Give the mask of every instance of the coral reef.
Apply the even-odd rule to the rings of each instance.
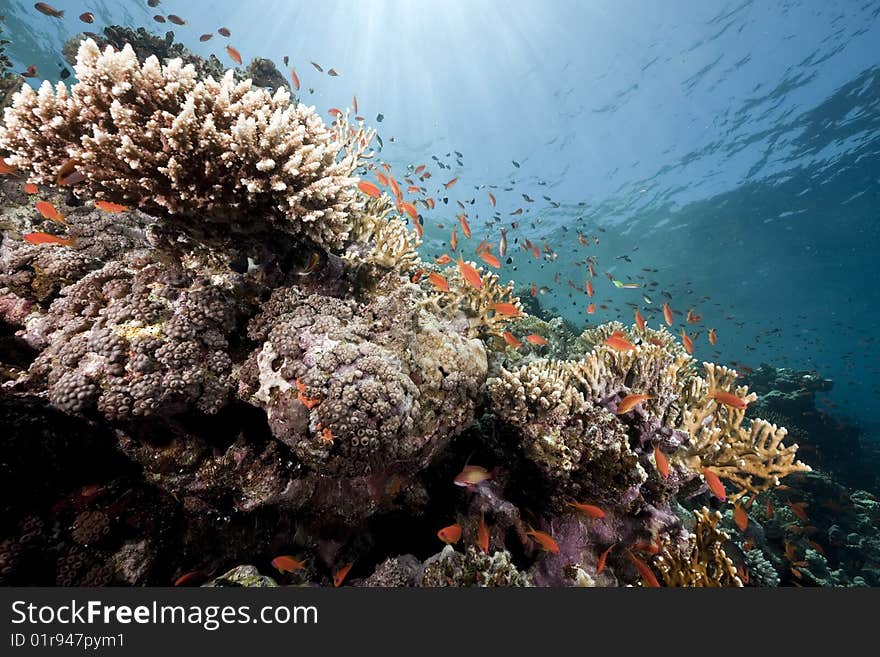
[[[5,112],[0,151],[63,217],[44,220],[18,178],[0,181],[0,424],[10,428],[0,445],[0,584],[273,586],[327,585],[345,564],[356,564],[345,586],[617,586],[651,584],[656,575],[668,586],[877,584],[876,500],[812,478],[778,423],[745,419],[752,406],[791,413],[772,391],[762,389],[764,407],[731,370],[707,362],[702,369],[669,332],[611,323],[577,332],[491,271],[462,261],[442,270],[419,259],[420,239],[388,196],[359,190],[357,174],[367,171],[373,132],[342,111],[332,125],[292,99],[274,65],[260,58],[236,73],[194,56],[172,38],[114,27],[76,47],[76,84],[22,88]],[[705,479],[712,473],[730,488],[724,515],[700,507],[721,493]],[[818,499],[834,495],[843,510],[833,524],[817,513],[805,524]],[[275,573],[268,567],[278,555],[295,555],[307,565],[293,573]],[[800,399],[822,388],[797,377],[786,393]],[[34,231],[68,238],[61,244],[34,244],[23,237]]]
[[[355,215],[363,207],[352,176],[374,133],[362,128],[351,128],[345,116],[328,128],[312,108],[292,104],[285,88],[272,93],[254,88],[249,80],[237,84],[229,71],[219,80],[198,80],[194,67],[174,58],[163,67],[154,56],[140,64],[131,46],[102,51],[89,39],[78,48],[76,71],[79,81],[69,89],[61,82],[54,91],[47,81],[36,91],[25,85],[5,113],[5,123],[0,129],[0,150],[9,151],[8,163],[29,173],[31,182],[55,183],[59,164],[71,160],[82,179],[75,193],[183,216],[241,222],[241,208],[247,208],[251,222],[263,216],[277,218],[284,229],[330,247],[341,247],[348,238]]]

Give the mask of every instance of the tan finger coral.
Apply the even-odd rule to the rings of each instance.
[[[353,175],[375,132],[350,125],[346,114],[328,128],[312,107],[292,104],[286,88],[273,93],[252,87],[251,81],[236,82],[230,70],[222,79],[196,80],[195,69],[176,58],[163,66],[152,56],[141,65],[130,45],[117,52],[109,47],[102,53],[92,39],[81,42],[75,69],[79,81],[68,89],[62,82],[54,88],[47,80],[37,91],[25,85],[5,111],[5,124],[0,127],[0,149],[9,153],[9,164],[29,173],[31,182],[54,183],[60,166],[70,159],[84,179],[75,186],[76,194],[108,199],[152,211],[199,218],[241,222],[264,216],[274,217],[284,229],[331,248],[342,247],[363,204]]]
[[[717,527],[722,515],[704,507],[695,513],[696,521],[694,531],[690,534],[686,549],[681,550],[669,542],[665,543],[660,555],[653,561],[667,587],[742,587],[743,583],[738,574],[733,562],[724,551],[723,544],[730,538]]]

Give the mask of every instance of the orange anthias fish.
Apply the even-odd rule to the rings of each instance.
[[[748,516],[744,508],[737,502],[734,505],[734,511],[733,516],[735,524],[741,531],[745,531],[748,525]]]
[[[708,332],[708,339],[711,345],[715,346],[717,342],[717,336],[716,332],[714,328],[710,328]]]
[[[688,354],[693,354],[693,343],[691,339],[683,329],[681,334],[683,346]]]
[[[421,278],[424,273],[424,268],[420,268],[416,270],[412,276],[411,281],[413,283],[417,283]]]
[[[487,192],[491,206],[494,207],[496,206],[496,199],[494,195],[490,192]]]
[[[641,403],[654,398],[652,396],[641,394],[630,394],[620,401],[615,412],[618,415],[624,414],[632,410],[636,406]]]
[[[421,164],[415,168],[414,173],[417,175],[421,174],[424,169],[425,171],[426,166],[425,164]]]
[[[664,302],[663,307],[663,312],[664,318],[668,326],[673,326],[674,320],[673,313],[667,302]]]
[[[644,586],[654,588],[659,588],[660,585],[656,577],[650,567],[645,563],[633,555],[631,551],[627,551],[630,558],[640,575]]]
[[[389,182],[395,197],[399,202],[402,200],[402,194],[399,186],[397,182],[393,176],[389,176]]]
[[[520,316],[521,312],[514,304],[499,302],[497,303],[490,304],[490,309],[501,315],[515,317]]]
[[[668,479],[669,475],[669,466],[668,461],[664,453],[660,450],[659,446],[654,446],[654,457],[656,466],[658,471],[664,479]]]
[[[203,571],[198,570],[194,571],[188,572],[174,580],[173,586],[177,587],[194,585],[197,583],[201,583],[210,577]]]
[[[591,298],[594,296],[594,288],[590,280],[586,281],[586,292],[588,297]]]
[[[457,523],[445,527],[438,531],[437,535],[445,544],[455,544],[461,539],[462,533],[462,527]]]
[[[641,314],[638,309],[634,309],[634,316],[636,324],[640,331],[645,331],[646,323],[644,318]]]
[[[483,285],[481,276],[477,270],[472,266],[464,261],[461,257],[458,263],[459,269],[464,279],[476,290],[481,290]]]
[[[585,503],[571,502],[566,503],[576,509],[588,517],[595,519],[601,519],[605,517],[605,512],[597,506]]]
[[[74,245],[74,240],[64,238],[54,235],[42,232],[31,232],[23,235],[23,238],[26,242],[37,245],[44,244],[55,244],[69,247]]]
[[[342,585],[347,575],[353,566],[353,562],[350,562],[342,567],[334,573],[333,578],[334,587],[338,587]]]
[[[242,63],[242,59],[241,55],[238,50],[230,45],[226,45],[226,50],[231,59],[239,65],[243,64]]]
[[[327,110],[328,114],[329,114],[337,118],[341,117],[343,113],[340,109],[335,107],[332,107]]]
[[[410,218],[414,221],[418,219],[418,212],[413,204],[405,201],[400,204],[402,208]]]
[[[454,478],[453,483],[458,486],[468,487],[477,485],[492,478],[492,474],[483,467],[475,465],[466,465],[458,475]]]
[[[455,177],[450,180],[444,184],[445,189],[449,189],[453,187],[456,183],[458,181],[458,177]]]
[[[450,290],[448,282],[445,277],[441,275],[434,272],[428,274],[428,278],[432,285],[437,289],[445,292],[449,292]]]
[[[0,158],[0,175],[4,175],[13,174],[16,172],[16,169],[10,166],[4,159]]]
[[[553,553],[559,553],[559,547],[557,543],[550,534],[545,532],[531,529],[525,533],[534,540],[546,551]]]
[[[99,209],[106,212],[111,213],[118,213],[123,212],[128,210],[127,206],[107,201],[100,200],[95,202],[95,206]]]
[[[24,191],[28,194],[36,194],[40,192],[37,185],[33,183],[27,183],[24,187]]]
[[[282,573],[291,573],[301,569],[305,568],[305,563],[296,559],[291,556],[283,555],[285,556],[278,556],[271,561],[271,565],[277,570]]]
[[[442,265],[449,264],[453,259],[447,254],[443,254],[435,258],[435,263]]]
[[[477,535],[477,542],[478,546],[484,553],[488,554],[490,538],[489,531],[482,514],[481,515]]]
[[[381,192],[378,187],[369,182],[365,181],[360,181],[358,184],[358,189],[365,194],[372,197],[377,198],[381,196]]]
[[[546,346],[550,343],[543,337],[537,334],[528,334],[525,339],[530,343],[539,346]]]
[[[35,205],[35,207],[40,214],[45,218],[63,225],[66,223],[63,217],[52,204],[46,201],[38,201]]]
[[[692,308],[688,310],[686,319],[687,323],[698,323],[702,320],[702,316],[694,313],[694,309]]]
[[[617,351],[629,351],[635,349],[634,345],[623,337],[622,335],[615,333],[608,337],[604,342],[604,344]]]
[[[808,519],[805,509],[808,506],[806,502],[793,503],[789,501],[787,504],[799,519],[806,522]]]
[[[454,227],[451,232],[450,247],[452,251],[456,251],[458,244],[457,233]]]
[[[708,468],[704,467],[702,471],[707,484],[714,496],[722,502],[726,500],[726,491],[720,479],[713,471]]]
[[[503,331],[502,335],[503,338],[508,345],[516,349],[521,348],[522,344],[513,334],[508,331]]]
[[[602,552],[597,562],[597,574],[600,574],[604,571],[608,555],[612,549],[616,544],[613,544],[606,549],[606,550]]]
[[[494,268],[501,268],[501,262],[487,250],[485,250],[478,253],[479,256],[485,263]]]
[[[353,94],[353,110],[355,114],[358,114],[358,103],[357,96]]]
[[[299,91],[300,87],[300,81],[298,76],[293,66],[290,71],[293,86],[296,91]]]
[[[747,409],[748,403],[734,394],[723,390],[717,390],[709,393],[709,397],[725,405],[738,409]]]
[[[471,238],[471,230],[465,214],[458,214],[457,217],[462,227],[462,231],[467,238]]]
[[[376,175],[377,179],[381,185],[386,186],[390,185],[389,184],[389,179],[386,175],[379,171],[376,171]]]
[[[594,314],[596,310],[596,306],[595,303],[590,303],[587,307],[586,311],[588,315],[589,314]]]

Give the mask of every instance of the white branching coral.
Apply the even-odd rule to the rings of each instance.
[[[312,107],[292,104],[287,89],[281,88],[274,93],[252,87],[250,80],[236,82],[230,70],[221,80],[196,80],[194,67],[174,58],[163,67],[155,56],[140,64],[130,45],[116,52],[110,46],[102,53],[91,39],[81,42],[75,67],[78,82],[70,87],[46,82],[36,91],[25,84],[5,113],[5,125],[0,126],[0,149],[10,153],[6,161],[29,174],[32,182],[55,183],[61,165],[69,162],[82,180],[75,188],[76,192],[170,214],[241,222],[245,209],[251,221],[264,215],[275,217],[284,229],[331,248],[342,247],[363,204],[353,174],[369,146],[375,131],[352,127],[344,114],[329,128]]]

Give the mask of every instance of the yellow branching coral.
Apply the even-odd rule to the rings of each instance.
[[[477,289],[464,279],[458,266],[447,267],[445,277],[449,285],[449,291],[436,290],[430,297],[432,303],[438,308],[452,314],[462,312],[469,320],[469,337],[484,337],[491,334],[500,335],[508,324],[523,314],[522,306],[518,297],[514,295],[514,284],[511,280],[506,286],[502,286],[498,275],[490,271],[483,273],[483,268],[471,263],[467,263],[477,271],[481,279],[481,289]],[[496,307],[501,303],[505,307],[500,310]]]
[[[197,80],[194,67],[174,58],[163,66],[154,55],[141,64],[130,45],[116,52],[110,46],[102,52],[91,39],[81,42],[75,66],[78,82],[69,88],[62,82],[54,88],[47,80],[37,91],[25,84],[5,112],[5,123],[0,126],[0,149],[9,152],[8,163],[30,174],[30,182],[54,184],[60,165],[70,161],[78,178],[75,193],[108,199],[150,211],[206,219],[240,222],[276,219],[280,228],[331,249],[344,246],[355,216],[364,206],[354,173],[365,157],[375,131],[351,126],[346,114],[328,127],[313,107],[293,103],[285,87],[273,93],[252,86],[250,79],[237,83],[231,70],[220,80]]]
[[[724,551],[723,545],[730,537],[717,527],[722,517],[720,513],[711,511],[705,507],[695,513],[696,520],[694,532],[690,534],[686,550],[680,550],[670,542],[664,543],[660,554],[654,559],[654,564],[659,571],[666,587],[742,587],[743,583],[738,574],[734,564]]]
[[[779,484],[782,477],[792,473],[810,471],[809,466],[795,459],[798,446],[794,444],[786,446],[781,443],[787,434],[786,429],[760,419],[753,420],[744,428],[745,408],[737,408],[721,403],[711,396],[712,391],[730,392],[747,404],[758,398],[744,386],[735,387],[736,372],[725,367],[705,362],[706,379],[695,378],[683,398],[683,415],[679,428],[686,430],[691,437],[691,442],[676,458],[692,471],[699,473],[707,467],[720,477],[733,483],[738,489],[728,498],[734,502],[747,493],[757,494]]]
[[[400,272],[411,270],[419,265],[420,259],[417,250],[421,242],[417,235],[409,230],[406,222],[396,216],[392,216],[393,208],[387,195],[383,195],[379,198],[369,200],[362,212],[358,213],[351,234],[355,244],[350,246],[346,254],[347,259],[374,265]]]

